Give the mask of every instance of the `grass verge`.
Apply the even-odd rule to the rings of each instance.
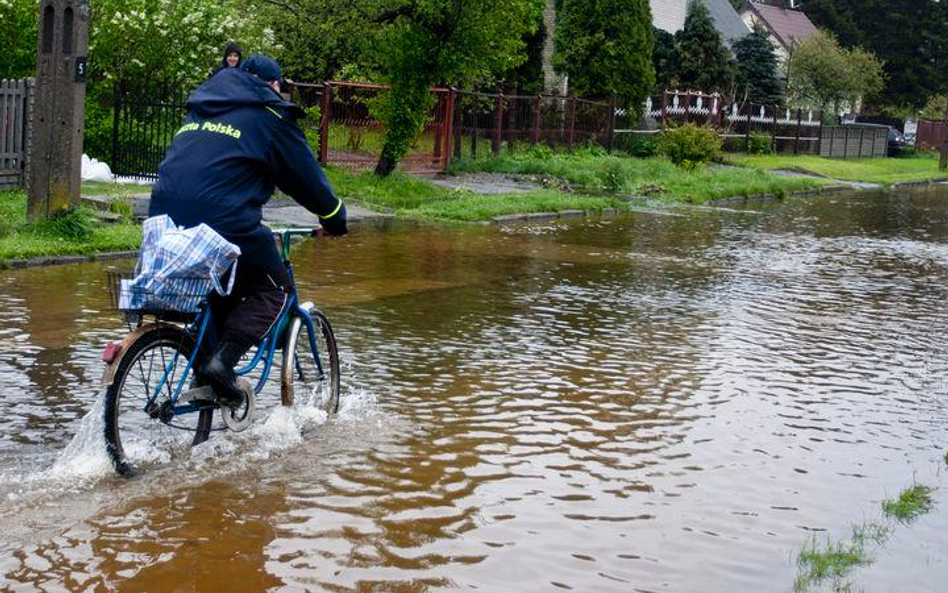
[[[83,181],[81,187],[81,193],[84,195],[96,196],[127,197],[138,194],[149,194],[151,191],[151,185],[122,183],[90,181]]]
[[[541,150],[527,150],[519,153],[510,153],[478,159],[460,159],[453,162],[451,169],[453,173],[482,171],[486,172],[535,175],[542,181],[552,178],[566,180],[571,187],[587,192],[646,196],[671,202],[702,203],[721,198],[770,194],[781,196],[787,193],[817,188],[828,183],[822,180],[778,177],[761,168],[750,170],[726,167],[710,166],[687,170],[675,166],[668,159],[655,157],[643,159],[604,154],[597,151],[578,150],[572,153],[557,153]]]
[[[614,196],[594,196],[544,189],[531,192],[488,195],[480,194],[464,189],[447,189],[433,184],[424,179],[397,172],[385,178],[380,178],[369,172],[359,174],[329,167],[327,173],[336,192],[346,198],[378,210],[389,211],[401,216],[422,219],[465,221],[469,222],[488,220],[495,216],[517,213],[552,212],[567,210],[600,211],[609,208],[624,209],[628,206],[624,201]]]
[[[30,223],[26,220],[26,196],[23,191],[0,191],[0,265],[13,260],[41,256],[87,254],[138,249],[141,241],[141,227],[131,222],[103,223],[97,220],[91,210],[81,207],[71,213],[46,221]]]
[[[938,157],[933,153],[919,153],[915,156],[894,158],[852,159],[828,159],[810,155],[790,156],[779,155],[753,156],[731,155],[727,157],[728,162],[754,170],[774,170],[778,169],[802,171],[834,179],[889,185],[899,183],[937,179],[948,179],[948,171],[939,171],[938,166]]]

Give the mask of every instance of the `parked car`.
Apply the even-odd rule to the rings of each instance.
[[[891,126],[888,128],[887,149],[887,153],[889,157],[896,156],[906,148],[907,144],[905,138],[899,130]]]

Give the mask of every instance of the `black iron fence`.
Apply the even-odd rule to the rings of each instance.
[[[186,107],[189,90],[177,87],[164,87],[129,90],[118,86],[115,92],[115,104],[113,114],[112,149],[111,168],[114,175],[145,178],[157,177],[158,167],[186,115]]]

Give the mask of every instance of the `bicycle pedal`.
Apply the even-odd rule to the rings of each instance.
[[[244,393],[245,399],[243,404],[235,407],[221,406],[220,411],[221,417],[226,427],[235,432],[241,432],[245,430],[250,426],[253,416],[255,408],[255,397],[253,388],[249,382],[243,379],[238,379],[238,385]]]
[[[215,396],[213,390],[209,385],[193,388],[186,391],[182,392],[178,400],[179,405],[192,402],[203,403],[213,403],[215,400]]]

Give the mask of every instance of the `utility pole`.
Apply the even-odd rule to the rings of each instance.
[[[28,146],[27,171],[28,216],[31,220],[53,216],[77,206],[80,198],[81,162],[83,139],[86,64],[89,8],[88,0],[40,0],[39,5],[39,23],[35,95],[32,117],[32,138]]]

